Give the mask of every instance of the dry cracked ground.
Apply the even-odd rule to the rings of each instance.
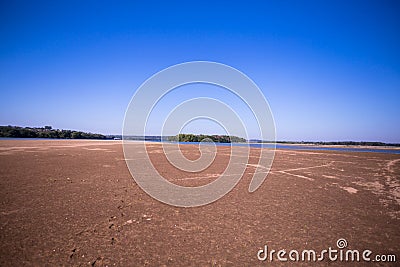
[[[329,247],[336,248],[336,240],[345,238],[348,244],[346,249],[371,250],[373,255],[396,255],[397,262],[386,263],[370,262],[334,262],[326,259],[312,264],[322,266],[398,266],[400,258],[400,155],[380,153],[356,153],[350,152],[277,150],[271,171],[261,187],[253,193],[248,193],[248,186],[254,172],[263,169],[262,163],[258,162],[259,149],[252,149],[243,177],[233,190],[216,202],[204,206],[192,208],[182,208],[166,205],[154,199],[141,190],[132,178],[125,161],[121,143],[116,141],[82,141],[48,140],[18,141],[2,140],[0,146],[0,266],[59,266],[249,266],[288,265],[275,259],[259,261],[256,253],[266,245],[271,249],[301,250],[312,249],[318,252]],[[218,147],[218,153],[212,165],[204,171],[193,173],[184,172],[172,166],[164,155],[160,144],[149,143],[147,147],[150,158],[159,173],[172,182],[180,185],[195,186],[206,184],[218,178],[229,161],[229,147]],[[194,160],[200,156],[199,149],[193,145],[182,145],[182,153],[188,158]],[[295,264],[308,266],[311,262],[300,261]]]

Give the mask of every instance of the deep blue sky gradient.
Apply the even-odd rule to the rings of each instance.
[[[339,140],[400,142],[400,5],[398,1],[245,1],[238,3],[231,1],[215,3],[211,1],[162,1],[158,2],[144,1],[140,3],[115,1],[1,1],[0,9],[0,125],[44,126],[51,125],[56,128],[74,129],[111,134],[121,134],[124,112],[134,92],[147,78],[166,67],[187,61],[204,60],[220,62],[236,68],[248,75],[261,89],[269,102],[274,115],[278,140],[299,140],[328,141]]]

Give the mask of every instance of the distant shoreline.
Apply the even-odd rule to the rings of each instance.
[[[95,133],[85,132],[73,130],[57,129],[53,129],[52,126],[34,127],[25,127],[6,125],[8,126],[0,126],[0,138],[19,139],[52,139],[59,140],[63,139],[68,140],[123,140],[150,141],[159,142],[168,141],[199,142],[205,139],[209,139],[216,143],[240,143],[266,145],[295,146],[323,147],[340,148],[371,148],[375,149],[379,148],[400,149],[400,143],[389,143],[369,141],[318,141],[314,142],[310,141],[277,141],[271,142],[258,139],[251,139],[247,140],[238,136],[191,134],[181,134],[174,136],[151,136],[153,135],[139,136],[106,135]]]
[[[379,147],[358,146],[328,145],[325,146],[321,145],[315,145],[283,144],[263,143],[265,144],[257,143],[215,143],[216,146],[232,146],[237,147],[244,146],[248,146],[252,149],[275,149],[278,151],[312,151],[315,153],[320,153],[324,151],[336,152],[370,153],[400,154],[400,148],[398,147],[383,146]],[[12,144],[31,142],[38,142],[38,144],[47,143],[45,142],[57,144],[57,142],[82,144],[116,144],[121,145],[125,142],[139,143],[161,145],[170,145],[177,144],[187,146],[198,146],[200,142],[178,142],[180,143],[164,141],[138,140],[129,140],[99,139],[67,139],[45,138],[0,138],[1,146],[8,146],[7,143],[11,145]]]
[[[395,144],[381,143],[378,145],[368,145],[362,144],[366,142],[353,142],[356,144],[329,144],[332,142],[306,142],[302,143],[283,141],[279,141],[275,142],[237,142],[231,144],[238,144],[261,145],[271,145],[290,146],[313,147],[339,148],[370,149],[391,149],[400,150],[400,144]],[[0,140],[33,140],[31,141],[40,140],[44,141],[47,140],[77,140],[110,141],[121,141],[120,135],[106,135],[106,138],[54,138],[50,137],[46,138],[40,137],[1,137],[0,135]],[[149,143],[156,142],[154,143],[166,142],[170,141],[162,140],[158,139],[125,139],[128,141],[141,141]],[[181,144],[186,143],[191,145],[191,142],[181,142]],[[225,144],[230,144],[229,142]]]
[[[277,142],[279,143],[274,143],[276,144],[292,146],[296,146],[313,147],[317,147],[336,148],[341,148],[370,149],[393,149],[400,150],[400,146],[399,144],[389,145],[390,144],[371,146],[373,145],[363,145],[359,144],[355,145],[345,145],[341,144],[335,145],[327,144],[309,143],[305,144],[297,143],[281,143]]]
[[[65,139],[107,139],[107,136],[101,134],[72,130],[58,129],[54,129],[49,125],[41,127],[25,127],[6,125],[8,126],[0,126],[0,137],[11,138],[30,138]]]

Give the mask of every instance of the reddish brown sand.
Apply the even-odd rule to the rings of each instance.
[[[400,259],[400,155],[377,153],[352,153],[346,152],[277,150],[272,171],[259,189],[253,193],[247,191],[259,150],[253,149],[246,173],[237,186],[228,194],[212,204],[195,208],[179,208],[160,203],[146,194],[136,185],[125,163],[121,143],[117,141],[38,141],[0,141],[0,266],[32,265],[37,266],[81,265],[108,266],[224,266],[287,265],[276,260],[261,262],[257,259],[257,251],[267,245],[272,249],[300,250],[311,249],[320,251],[329,247],[336,248],[337,239],[346,238],[349,249],[370,250],[375,254],[396,254],[398,262],[383,264],[383,266],[398,266]],[[229,152],[227,147],[219,147],[215,163],[199,174],[187,174],[170,166],[163,155],[159,144],[149,144],[150,157],[161,173],[174,183],[189,186],[195,186],[208,183],[217,177],[227,163]],[[186,145],[181,147],[187,157],[195,159],[200,153],[194,145]],[[354,266],[356,263],[330,262],[326,259],[318,265]],[[303,261],[304,266],[311,264]]]

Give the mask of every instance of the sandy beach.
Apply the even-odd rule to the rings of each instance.
[[[286,266],[284,262],[259,261],[256,253],[266,245],[274,249],[312,249],[320,251],[329,247],[336,247],[336,241],[341,238],[346,239],[349,248],[361,250],[368,249],[375,254],[394,254],[400,259],[400,155],[396,154],[326,151],[277,150],[271,172],[260,188],[252,194],[247,191],[259,150],[253,148],[245,174],[237,186],[220,200],[205,206],[193,208],[178,208],[161,203],[149,196],[137,186],[126,166],[121,141],[19,140],[1,140],[0,145],[0,266],[28,265],[33,266],[263,266],[270,264]],[[171,166],[163,154],[160,143],[148,143],[148,150],[153,163],[160,173],[173,183],[188,186],[196,186],[209,183],[221,174],[229,159],[229,147],[219,147],[215,161],[208,169],[198,173],[188,174]],[[193,160],[200,155],[196,145],[183,145],[183,154]],[[327,260],[316,263],[321,266],[342,266],[347,263],[331,262]],[[353,263],[348,266],[365,266],[365,262]],[[311,263],[301,262],[296,264],[307,266]],[[395,263],[382,264],[382,266],[395,266]]]

